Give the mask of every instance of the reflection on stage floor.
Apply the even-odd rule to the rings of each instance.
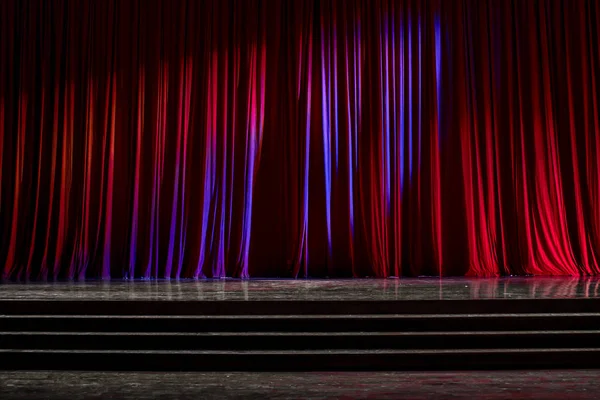
[[[7,283],[0,285],[0,300],[155,300],[212,301],[235,300],[247,301],[268,300],[276,301],[297,300],[435,300],[484,299],[577,298],[600,298],[600,277],[503,277],[490,279],[462,278],[358,279],[334,280],[309,279],[295,280],[262,280],[258,279],[244,280],[227,279],[215,280],[126,280],[45,283]]]

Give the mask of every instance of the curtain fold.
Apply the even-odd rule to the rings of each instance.
[[[305,0],[146,0],[8,0],[0,2],[0,263],[3,279],[327,277],[551,275],[592,275],[600,272],[600,114],[598,97],[600,69],[600,6],[594,0]]]

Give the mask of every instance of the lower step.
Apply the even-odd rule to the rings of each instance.
[[[307,371],[346,370],[432,370],[455,369],[507,369],[548,368],[600,368],[600,348],[580,348],[578,349],[518,349],[504,350],[496,349],[476,350],[374,350],[368,351],[346,350],[311,351],[121,351],[79,350],[75,351],[43,350],[0,350],[0,369],[9,370],[76,370],[121,371],[226,371]]]
[[[364,350],[392,349],[396,350],[457,349],[503,349],[526,348],[588,348],[596,346],[600,343],[600,331],[502,331],[480,332],[291,332],[250,332],[240,333],[224,332],[202,333],[190,333],[96,332],[0,332],[0,348],[8,349],[51,350],[170,350],[221,350],[225,351],[264,350],[341,350],[345,349]]]

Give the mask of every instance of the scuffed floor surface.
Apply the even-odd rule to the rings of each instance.
[[[254,301],[321,300],[335,301],[354,300],[445,300],[563,298],[600,298],[600,277],[505,277],[489,279],[451,278],[367,279],[328,280],[241,280],[225,279],[221,280],[141,281],[98,281],[43,283],[14,283],[0,284],[0,300],[142,300],[165,301],[175,300],[184,301]]]
[[[505,371],[471,372],[401,372],[385,373],[381,372],[333,373],[112,373],[86,372],[0,372],[0,399],[71,399],[287,399],[487,399],[600,399],[600,371],[588,370],[567,371]]]

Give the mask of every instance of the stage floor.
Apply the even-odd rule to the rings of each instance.
[[[0,285],[0,300],[93,300],[220,301],[229,300],[252,301],[321,300],[337,301],[352,300],[455,300],[482,299],[528,299],[551,298],[600,298],[600,277],[506,277],[489,279],[453,278],[367,279],[325,280],[316,279],[306,280],[236,280],[232,279],[212,280],[176,280],[127,281],[123,280],[45,283],[8,283]]]
[[[542,371],[411,372],[264,373],[117,373],[95,372],[0,372],[0,398],[5,400],[28,399],[51,400],[68,399],[235,399],[450,399],[599,399],[598,382],[600,370],[546,370]]]

